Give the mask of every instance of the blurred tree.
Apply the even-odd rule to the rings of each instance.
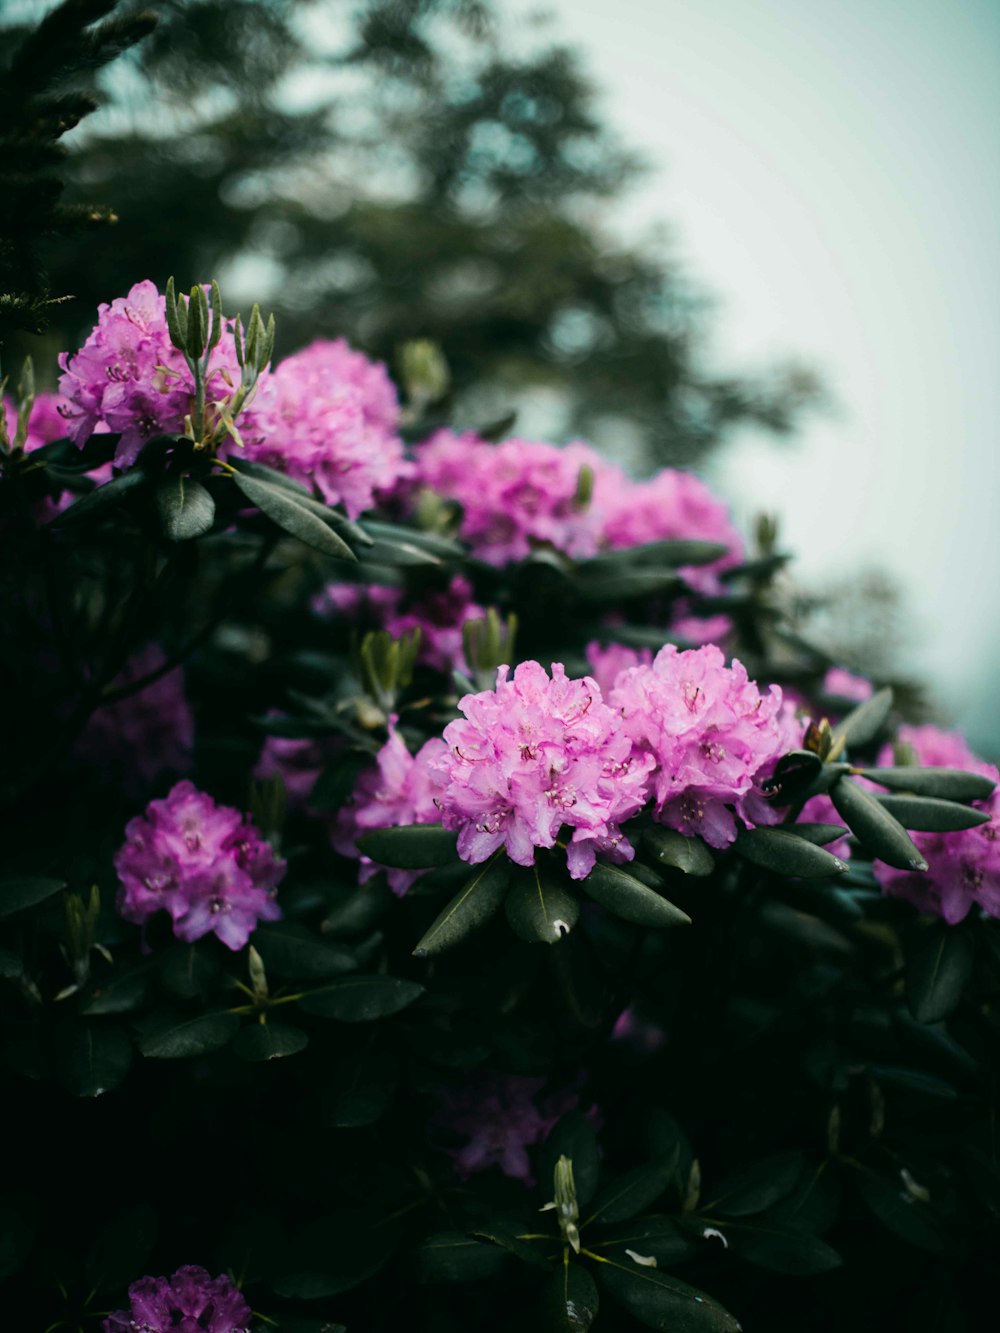
[[[640,251],[611,242],[603,229],[608,207],[640,169],[595,116],[594,91],[574,54],[516,31],[481,0],[376,0],[351,8],[340,0],[160,0],[154,36],[105,80],[110,104],[78,138],[71,161],[75,195],[108,198],[123,221],[109,243],[93,247],[82,267],[75,249],[50,250],[52,286],[77,297],[54,333],[67,346],[87,327],[95,307],[146,275],[162,284],[171,272],[184,285],[217,273],[232,301],[268,299],[279,317],[280,352],[316,336],[341,335],[392,364],[402,341],[429,336],[445,349],[457,395],[451,413],[463,424],[481,423],[517,406],[534,387],[554,390],[567,430],[602,438],[626,430],[648,462],[692,462],[740,422],[786,433],[819,392],[811,373],[789,365],[758,378],[716,374],[703,351],[709,308],[661,247]]]

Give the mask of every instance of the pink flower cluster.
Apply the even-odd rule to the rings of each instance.
[[[438,799],[439,777],[434,763],[445,749],[445,742],[439,738],[429,739],[415,755],[411,755],[395,726],[397,718],[389,720],[389,738],[378,753],[375,767],[362,775],[357,784],[351,802],[341,810],[334,827],[332,842],[336,850],[347,856],[358,857],[355,841],[359,833],[367,830],[419,823],[437,823],[440,818]],[[403,895],[424,872],[399,869],[386,869],[388,881],[395,893]],[[359,880],[362,884],[376,874],[381,867],[362,855]]]
[[[58,394],[39,392],[36,396],[29,416],[27,435],[24,448],[27,454],[44,445],[68,436],[69,432],[68,424],[64,414],[65,404]],[[8,434],[12,440],[17,422],[16,408],[10,399],[5,398],[2,403]]]
[[[100,424],[121,435],[115,462],[122,467],[132,464],[143,444],[159,434],[180,433],[193,405],[194,384],[182,354],[171,344],[166,318],[165,299],[153,282],[146,280],[133,285],[127,296],[99,306],[98,323],[76,355],[61,354],[58,362],[63,371],[59,389],[68,406],[66,433],[81,447]],[[210,420],[228,402],[241,379],[230,321],[217,347],[212,351],[206,388],[206,404]],[[252,408],[241,414],[240,429],[253,439]]]
[[[487,1073],[458,1085],[438,1088],[437,1092],[439,1105],[431,1120],[434,1127],[467,1140],[462,1146],[447,1149],[452,1157],[457,1175],[464,1180],[473,1174],[498,1166],[504,1175],[532,1186],[534,1182],[529,1149],[542,1142],[560,1118],[579,1104],[579,1096],[568,1089],[539,1102],[538,1098],[545,1085],[546,1079]]]
[[[509,680],[507,666],[499,667],[495,690],[467,695],[458,704],[465,718],[452,721],[442,734],[446,749],[432,762],[441,782],[439,801],[443,826],[457,831],[459,856],[475,864],[484,861],[501,846],[517,865],[533,865],[535,848],[552,848],[564,826],[573,829],[566,853],[570,877],[582,880],[592,868],[598,851],[614,861],[632,860],[635,852],[619,827],[645,804],[647,776],[654,765],[651,756],[635,753],[625,727],[604,701],[594,678],[568,679],[561,664],[553,664],[551,678],[537,662],[520,663]]]
[[[735,815],[748,824],[776,822],[778,817],[761,795],[760,786],[782,754],[788,751],[797,727],[776,685],[763,697],[738,660],[727,666],[721,651],[713,644],[684,652],[669,644],[659,651],[651,666],[639,665],[621,672],[609,694],[611,704],[621,712],[624,729],[638,753],[650,759],[646,793],[654,801],[654,819],[687,835],[698,834],[717,849],[732,843],[737,833]]]
[[[911,836],[929,866],[927,872],[915,873],[890,867],[877,860],[873,869],[884,894],[908,899],[920,912],[939,916],[952,925],[964,919],[976,905],[991,917],[1000,917],[1000,790],[995,790],[987,800],[974,803],[976,808],[990,813],[990,822],[971,829],[947,833],[914,832]],[[959,733],[944,731],[932,725],[912,726],[901,726],[897,740],[912,749],[914,762],[922,766],[961,768],[1000,782],[997,768],[975,756]],[[891,745],[884,748],[877,759],[880,766],[892,765],[895,757]]]
[[[170,1277],[143,1277],[128,1288],[129,1309],[112,1313],[103,1322],[104,1333],[248,1333],[252,1314],[250,1307],[228,1276],[221,1275],[214,1279],[201,1266],[189,1265],[179,1269]]]
[[[144,815],[132,819],[126,827],[126,840],[114,860],[121,886],[116,904],[124,919],[142,925],[160,909],[170,912],[175,936],[189,943],[213,932],[230,950],[242,949],[259,920],[274,921],[282,915],[274,897],[285,870],[285,862],[274,857],[269,845],[237,809],[216,805],[212,798],[196,789],[189,780],[177,783],[164,799],[151,801]]]
[[[342,503],[352,519],[373,506],[377,493],[392,489],[410,466],[404,461],[402,440],[398,437],[399,407],[396,391],[384,366],[353,350],[342,340],[319,340],[281,362],[270,376],[268,391],[260,407],[260,439],[247,442],[246,456],[275,468],[317,489],[329,504]]]

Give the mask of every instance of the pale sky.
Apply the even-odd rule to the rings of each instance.
[[[754,368],[787,354],[821,368],[839,403],[837,415],[809,423],[796,447],[777,445],[754,433],[720,455],[713,477],[746,524],[760,508],[780,512],[785,540],[807,576],[877,561],[903,580],[915,629],[914,669],[932,678],[942,705],[978,745],[1000,753],[1000,705],[994,701],[993,679],[1000,662],[1000,141],[1000,1],[986,0],[555,0],[553,34],[584,50],[588,68],[604,91],[602,112],[628,145],[642,150],[655,169],[618,212],[621,229],[634,238],[655,220],[670,222],[675,246],[693,276],[719,297],[716,345],[721,365]]]

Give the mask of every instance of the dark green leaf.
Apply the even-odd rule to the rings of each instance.
[[[671,902],[620,867],[607,863],[597,862],[589,874],[580,884],[587,893],[609,911],[627,921],[650,927],[664,927],[690,924],[690,918]]]
[[[125,501],[131,493],[147,484],[147,477],[142,471],[134,470],[117,477],[89,492],[60,513],[48,525],[53,528],[61,528],[88,521],[97,521],[110,513],[112,509]]]
[[[798,835],[789,828],[761,827],[741,830],[734,843],[734,850],[748,861],[780,874],[807,878],[843,873],[848,866],[841,860],[809,840]]]
[[[767,1210],[766,1219],[778,1226],[812,1234],[822,1234],[832,1226],[838,1214],[841,1194],[838,1177],[829,1160],[825,1160],[803,1173],[793,1191]]]
[[[675,1145],[673,1151],[622,1175],[605,1187],[596,1198],[587,1223],[616,1223],[632,1218],[656,1201],[665,1191],[673,1180],[679,1156],[679,1145]]]
[[[510,863],[501,848],[493,858],[479,867],[461,890],[444,909],[425,933],[414,950],[414,955],[421,958],[439,953],[455,944],[495,914],[504,900],[510,880]]]
[[[34,906],[50,897],[66,887],[65,881],[55,878],[17,875],[0,879],[0,917],[5,917]]]
[[[81,1008],[80,1013],[88,1015],[108,1015],[129,1012],[137,1008],[145,997],[149,985],[150,969],[148,965],[140,966],[113,978],[106,984],[91,991],[91,997]]]
[[[693,876],[708,876],[715,868],[714,858],[705,843],[698,837],[687,837],[674,830],[656,826],[645,831],[643,835],[643,842],[660,863]]]
[[[856,1168],[855,1177],[860,1193],[870,1209],[888,1229],[905,1241],[918,1248],[936,1254],[954,1253],[956,1247],[945,1232],[940,1221],[927,1202],[912,1197],[901,1176],[888,1177],[860,1164]]]
[[[118,1027],[86,1024],[77,1028],[64,1050],[60,1063],[60,1073],[69,1090],[81,1097],[97,1097],[115,1088],[124,1078],[131,1062],[132,1046],[128,1034]]]
[[[233,480],[242,493],[281,529],[322,553],[336,558],[357,561],[357,556],[348,544],[332,530],[329,524],[300,499],[287,489],[236,470],[233,474]]]
[[[939,798],[904,795],[878,795],[878,801],[905,829],[932,832],[958,831],[980,826],[989,822],[991,817],[988,812],[975,810],[955,802]]]
[[[577,572],[584,577],[604,577],[625,570],[643,568],[697,566],[713,563],[726,555],[729,549],[722,544],[696,540],[666,540],[633,546],[605,553],[577,565]]]
[[[368,830],[358,836],[356,842],[359,850],[378,864],[403,869],[422,869],[445,865],[457,859],[456,841],[457,835],[444,829],[439,824],[415,824]]]
[[[91,1246],[87,1256],[85,1269],[88,1286],[97,1294],[123,1290],[144,1271],[155,1241],[157,1228],[155,1211],[146,1204],[127,1209],[101,1231]]]
[[[862,746],[877,738],[889,717],[893,702],[893,690],[885,686],[851,711],[832,731],[833,745],[830,758],[838,758],[845,747]]]
[[[205,941],[193,944],[178,944],[167,950],[158,961],[163,984],[170,993],[182,999],[206,998],[217,983],[221,970],[218,960]]]
[[[323,1299],[352,1289],[379,1271],[389,1259],[396,1242],[397,1228],[371,1212],[358,1209],[331,1213],[306,1227],[289,1244],[282,1275],[271,1283],[277,1295],[292,1299]]]
[[[19,952],[5,948],[0,948],[0,978],[7,979],[19,979],[24,973],[24,961]]]
[[[554,1174],[556,1163],[561,1155],[572,1159],[576,1193],[581,1210],[589,1204],[595,1193],[600,1171],[600,1161],[595,1130],[581,1110],[573,1110],[563,1117],[553,1128],[542,1145],[539,1161],[539,1192],[547,1202],[554,1196]]]
[[[361,526],[377,544],[382,543],[387,550],[391,546],[403,546],[427,553],[435,558],[434,563],[461,558],[466,555],[466,551],[458,542],[439,534],[366,519]],[[396,563],[390,559],[387,563]]]
[[[656,1259],[659,1266],[669,1269],[697,1252],[701,1244],[682,1232],[671,1218],[653,1214],[602,1228],[599,1241],[587,1236],[588,1247],[601,1254],[608,1252],[622,1263],[627,1260],[626,1249]]]
[[[797,822],[791,826],[796,835],[818,846],[825,846],[848,833],[847,827],[825,823],[803,822]]]
[[[506,917],[516,934],[529,943],[557,943],[573,929],[579,917],[579,900],[564,885],[552,879],[536,864],[516,876],[505,900]]]
[[[936,1023],[947,1017],[958,1006],[972,970],[974,946],[972,935],[968,930],[942,922],[927,929],[908,953],[906,971],[906,995],[908,1005],[915,1018],[924,1023]]]
[[[792,1275],[803,1275],[827,1272],[843,1263],[836,1251],[817,1236],[762,1221],[746,1222],[719,1222],[719,1229],[725,1237],[728,1247],[734,1254],[770,1271]]]
[[[901,869],[923,871],[927,870],[927,863],[903,827],[880,803],[876,796],[847,777],[843,777],[830,788],[830,796],[837,811],[860,841],[877,857],[889,865]]]
[[[639,598],[645,599],[669,594],[684,587],[682,581],[674,574],[668,571],[645,569],[633,569],[600,576],[588,575],[578,583],[578,593],[583,601],[600,605],[614,604]]]
[[[0,1199],[0,1281],[4,1281],[20,1269],[32,1251],[36,1230],[35,1211],[31,1199],[14,1196],[5,1196]]]
[[[370,1055],[366,1054],[337,1063],[333,1071],[331,1084],[323,1098],[324,1115],[326,1122],[335,1128],[357,1128],[377,1122],[389,1107],[395,1094],[398,1075],[397,1059],[390,1055]]]
[[[775,1155],[754,1162],[729,1173],[709,1195],[710,1201],[703,1205],[702,1212],[713,1214],[717,1212],[730,1217],[739,1217],[761,1212],[793,1191],[802,1173],[805,1160],[800,1152],[792,1151]]]
[[[264,1025],[257,1023],[244,1027],[234,1040],[234,1052],[242,1059],[249,1062],[261,1062],[290,1056],[301,1052],[308,1043],[308,1036],[299,1029],[288,1025],[269,1022]]]
[[[873,768],[851,769],[856,773],[892,790],[962,802],[987,799],[991,794],[995,785],[990,778],[960,769],[900,766],[892,768]]]
[[[823,763],[819,755],[809,750],[794,750],[781,757],[775,767],[774,773],[764,784],[765,791],[781,805],[789,804],[808,788],[818,780],[823,768]]]
[[[209,491],[198,481],[182,474],[175,474],[164,478],[157,487],[153,498],[164,536],[173,541],[191,540],[203,535],[211,529],[215,515],[215,503]]]
[[[479,1239],[488,1242],[513,1255],[528,1266],[548,1271],[550,1267],[549,1263],[537,1246],[531,1242],[520,1238],[513,1230],[497,1225],[490,1225],[469,1233]]]
[[[292,493],[300,503],[337,531],[353,546],[370,547],[374,540],[363,527],[316,498],[307,487],[287,475],[241,456],[237,461],[229,460],[236,470],[262,481]]]
[[[495,1245],[482,1242],[467,1234],[456,1231],[446,1231],[427,1237],[417,1248],[414,1254],[416,1270],[421,1280],[426,1282],[437,1281],[459,1282],[474,1281],[494,1276],[508,1263],[506,1252]]]
[[[411,1005],[425,990],[419,983],[381,975],[350,976],[305,995],[299,1003],[306,1012],[347,1022],[371,1021],[392,1015]]]
[[[541,1328],[559,1333],[587,1333],[598,1313],[599,1297],[597,1288],[590,1274],[581,1263],[572,1261],[566,1256],[563,1263],[552,1276],[541,1295]]]
[[[357,962],[353,954],[344,946],[326,943],[304,927],[296,923],[289,922],[280,925],[261,928],[254,932],[253,943],[263,960],[267,974],[299,981],[321,980],[356,970]]]
[[[621,1261],[610,1259],[598,1266],[598,1275],[604,1286],[635,1318],[648,1327],[667,1333],[740,1333],[740,1325],[725,1309],[705,1293],[656,1268],[641,1266],[629,1260]]]
[[[184,1021],[158,1025],[144,1034],[140,1042],[140,1051],[148,1058],[173,1059],[194,1057],[214,1051],[227,1044],[234,1036],[240,1025],[238,1016],[225,1012],[214,1012]]]

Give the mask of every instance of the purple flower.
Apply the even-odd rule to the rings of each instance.
[[[179,1268],[170,1278],[143,1277],[129,1287],[129,1309],[111,1314],[103,1322],[104,1333],[248,1333],[252,1312],[242,1295],[227,1276],[223,1275],[213,1279],[203,1267],[190,1265]]]
[[[604,695],[609,694],[621,673],[633,667],[641,665],[650,666],[653,659],[652,649],[636,649],[614,642],[604,644],[594,641],[587,645],[585,652],[594,677]]]
[[[248,820],[236,809],[218,805],[187,780],[176,784],[165,799],[152,801],[143,815],[131,820],[126,829],[126,841],[114,859],[121,885],[116,905],[124,919],[142,925],[160,909],[170,912],[175,936],[189,943],[213,932],[230,950],[242,949],[259,920],[274,921],[282,916],[274,895],[286,868]]]
[[[873,868],[884,894],[907,899],[922,913],[939,916],[951,925],[963,920],[976,905],[988,916],[1000,917],[1000,790],[995,790],[986,800],[973,803],[975,808],[990,813],[990,822],[971,829],[947,833],[914,832],[910,835],[928,864],[928,871],[920,873],[897,869],[876,861]],[[983,775],[996,783],[1000,778],[997,768],[975,756],[959,733],[945,731],[932,725],[912,726],[901,726],[898,739],[912,750],[912,761],[919,765],[960,768]],[[886,746],[877,758],[880,767],[894,763],[892,745]]]
[[[611,1040],[625,1045],[637,1054],[648,1055],[662,1048],[667,1040],[666,1034],[660,1026],[640,1017],[630,1005],[621,1012],[612,1029]]]
[[[463,1179],[497,1165],[505,1176],[534,1185],[529,1149],[541,1142],[560,1118],[579,1103],[579,1096],[571,1090],[565,1090],[539,1102],[538,1097],[545,1085],[546,1079],[487,1073],[461,1084],[437,1088],[438,1106],[430,1121],[434,1127],[467,1140],[461,1147],[445,1149],[452,1155],[456,1174]]]
[[[842,668],[832,667],[827,671],[822,684],[822,694],[838,699],[856,702],[863,702],[872,696],[874,688],[871,682]]]
[[[493,445],[470,433],[461,435],[441,430],[416,449],[416,481],[463,506],[461,535],[480,559],[495,565],[523,559],[537,547],[546,544],[576,559],[596,555],[601,536],[596,481],[593,500],[586,505],[578,502],[581,470],[588,467],[597,479],[610,467],[591,448],[579,442],[560,447],[513,438]]]
[[[182,354],[171,344],[166,320],[165,299],[153,282],[146,280],[133,285],[127,296],[99,306],[98,323],[76,355],[60,354],[60,391],[67,403],[65,433],[81,447],[100,424],[121,435],[115,461],[120,468],[132,464],[143,444],[158,434],[182,433],[194,402],[194,384]],[[211,354],[206,384],[206,416],[211,425],[218,423],[220,409],[227,405],[241,379],[232,330],[233,322],[228,320],[220,341]],[[245,407],[238,422],[245,441],[249,446],[255,439],[254,410]],[[267,372],[263,373],[257,395],[266,398]]]
[[[155,680],[140,691],[93,713],[78,743],[77,753],[86,760],[118,775],[129,793],[140,796],[148,792],[160,777],[181,773],[189,765],[194,741],[194,719],[184,691],[183,669],[179,667]],[[147,647],[129,662],[113,683],[114,687],[127,685],[157,670],[165,661],[162,650],[155,644]]]
[[[763,697],[738,660],[726,667],[722,652],[714,644],[682,652],[670,644],[659,651],[651,666],[637,666],[620,674],[610,696],[638,753],[652,761],[647,780],[648,795],[655,801],[654,818],[686,835],[699,834],[713,847],[723,848],[734,840],[737,832],[735,814],[747,823],[774,823],[778,817],[760,794],[760,783],[769,775],[778,758],[787,751],[797,726],[790,710],[783,710],[781,691],[776,685]]]
[[[261,408],[262,441],[247,444],[246,456],[280,470],[305,483],[316,486],[328,504],[342,503],[352,519],[373,506],[377,493],[390,491],[409,470],[398,433],[399,407],[396,391],[384,366],[351,349],[344,340],[320,341],[281,361],[271,376],[266,406]]]
[[[535,848],[553,848],[562,827],[573,829],[566,855],[570,876],[579,880],[589,874],[598,851],[617,861],[631,860],[635,853],[619,827],[644,804],[646,777],[654,762],[649,755],[633,753],[629,738],[617,715],[603,701],[600,688],[592,676],[570,681],[561,664],[553,664],[551,679],[538,662],[521,662],[510,680],[506,665],[498,669],[496,690],[467,695],[458,704],[465,717],[449,724],[442,735],[446,746],[432,762],[442,784],[438,800],[443,826],[458,831],[458,852],[463,859],[478,864],[502,846],[517,865],[533,865]]]
[[[255,778],[265,780],[281,778],[289,807],[298,810],[308,810],[310,796],[319,777],[341,750],[342,743],[339,737],[292,738],[267,735],[253,772]],[[272,711],[268,716],[275,717],[277,713]]]
[[[341,810],[335,822],[332,841],[336,850],[347,856],[359,857],[355,841],[359,833],[367,830],[419,823],[435,823],[439,821],[438,793],[440,782],[434,761],[445,749],[445,742],[439,738],[428,740],[415,755],[411,755],[395,726],[396,717],[389,718],[389,737],[377,755],[375,767],[362,774],[357,784],[350,803]],[[389,884],[397,895],[403,895],[425,871],[385,868]],[[383,868],[362,855],[359,882],[364,883]]]

